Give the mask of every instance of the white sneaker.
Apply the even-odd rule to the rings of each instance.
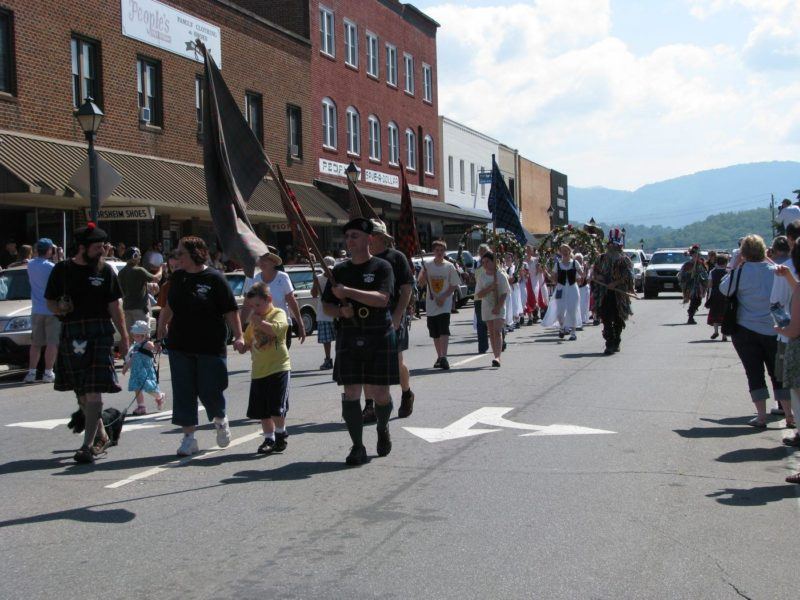
[[[184,436],[182,441],[177,452],[177,456],[190,456],[199,452],[198,444],[195,438],[188,436]]]
[[[36,371],[28,371],[23,381],[23,382],[27,384],[36,382]]]
[[[223,417],[222,419],[214,418],[214,422],[217,432],[217,445],[221,448],[225,448],[231,443],[231,433],[227,417]]]
[[[42,381],[45,383],[53,383],[55,380],[55,375],[53,371],[52,370],[50,371],[45,371],[43,375]]]

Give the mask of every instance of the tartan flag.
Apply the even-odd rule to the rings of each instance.
[[[398,232],[395,240],[395,244],[398,250],[405,254],[411,265],[411,258],[416,255],[420,254],[421,250],[410,193],[405,173],[405,167],[401,161],[400,166],[401,188],[401,200],[400,215],[398,225]]]
[[[210,215],[222,250],[241,265],[248,276],[253,276],[258,258],[267,252],[267,247],[255,234],[246,212],[246,203],[267,172],[268,162],[258,141],[244,119],[217,66],[204,45],[198,42],[197,49],[203,53],[205,60],[205,75],[203,105],[203,149],[205,182]]]
[[[377,214],[367,200],[354,183],[347,178],[349,198],[350,199],[349,214],[350,219],[361,217],[363,218],[380,220]]]
[[[488,201],[488,207],[493,217],[494,227],[501,228],[513,234],[523,246],[527,244],[527,237],[520,221],[519,214],[515,205],[512,197],[500,172],[498,164],[493,159],[492,174],[492,181]]]

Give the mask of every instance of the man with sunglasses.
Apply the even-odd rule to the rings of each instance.
[[[334,281],[327,282],[323,295],[323,309],[327,315],[338,319],[333,379],[345,389],[342,398],[342,411],[353,445],[345,461],[349,465],[362,465],[368,458],[363,442],[363,418],[360,400],[363,389],[365,397],[374,399],[377,424],[377,455],[388,456],[392,447],[388,424],[393,407],[389,387],[400,383],[397,341],[389,306],[393,294],[394,280],[392,266],[387,261],[370,255],[370,241],[374,228],[373,222],[363,218],[355,218],[343,227],[346,246],[352,258],[336,265],[333,270]]]

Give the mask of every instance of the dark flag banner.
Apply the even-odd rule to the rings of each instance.
[[[267,247],[255,234],[246,212],[246,202],[268,171],[268,161],[261,146],[242,115],[221,74],[205,46],[198,42],[197,47],[205,56],[205,75],[203,105],[203,143],[204,169],[209,209],[215,230],[223,251],[231,258],[240,264],[247,275],[252,278],[258,258],[267,252]]]
[[[281,193],[282,205],[291,229],[294,246],[302,256],[308,258],[310,250],[305,236],[309,235],[317,239],[316,233],[306,220],[294,193],[289,186],[284,177],[280,167],[276,167],[278,179],[276,184],[282,187],[285,193]]]
[[[493,159],[492,174],[492,180],[488,203],[489,210],[492,214],[495,227],[504,229],[514,235],[522,246],[527,245],[527,237],[520,221],[519,215],[510,192],[501,174],[497,163]]]
[[[401,188],[401,200],[400,215],[398,225],[398,232],[395,241],[396,246],[398,250],[405,254],[411,265],[411,258],[421,253],[421,249],[413,209],[410,192],[406,178],[404,166],[401,161],[400,166]]]
[[[347,178],[349,197],[350,201],[349,212],[350,219],[361,217],[369,219],[381,220],[377,214],[364,196],[354,183]]]

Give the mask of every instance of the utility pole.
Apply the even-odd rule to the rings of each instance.
[[[772,239],[776,238],[775,217],[775,209],[774,194],[771,194],[771,201],[770,205],[771,215],[771,221]]]

